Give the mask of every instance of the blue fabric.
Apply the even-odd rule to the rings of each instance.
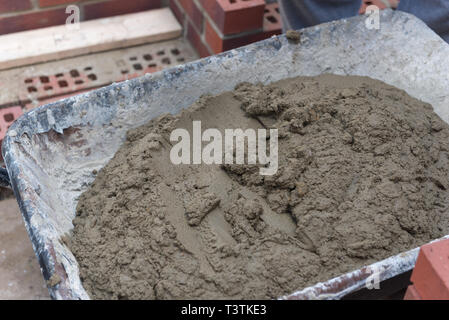
[[[290,29],[299,29],[327,22],[357,15],[362,4],[362,0],[279,0],[279,2],[285,30]],[[421,19],[447,42],[449,42],[449,0],[401,0],[397,10],[399,10],[410,13]]]
[[[361,6],[362,0],[280,0],[279,2],[285,30],[290,29],[300,29],[322,23],[349,17],[357,15]]]
[[[433,30],[442,37],[445,41],[449,43],[449,0],[401,0],[397,10],[399,10],[410,13],[414,15],[422,20]]]

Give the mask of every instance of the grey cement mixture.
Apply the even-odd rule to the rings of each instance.
[[[114,157],[98,174],[94,183],[80,198],[69,244],[79,264],[82,282],[91,297],[97,299],[269,299],[276,298],[417,246],[447,234],[449,230],[448,208],[449,204],[449,126],[434,113],[431,106],[408,96],[405,92],[370,78],[325,75],[284,80],[267,86],[243,83],[232,92],[203,97],[189,109],[176,116],[164,115],[128,133],[127,140]],[[257,165],[173,165],[170,161],[170,133],[175,128],[192,129],[192,120],[201,120],[204,128],[279,128],[279,170],[275,176],[260,176]]]

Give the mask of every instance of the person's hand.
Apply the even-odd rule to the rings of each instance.
[[[382,10],[382,9],[389,8],[395,9],[398,7],[400,0],[362,0],[362,5],[359,11],[360,14],[365,14],[367,7],[371,5],[374,5],[378,7]]]

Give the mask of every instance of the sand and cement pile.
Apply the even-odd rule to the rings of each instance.
[[[449,126],[434,113],[431,106],[408,96],[405,92],[369,78],[324,75],[289,79],[265,86],[242,83],[232,92],[203,97],[190,108],[177,116],[165,115],[129,132],[126,141],[114,157],[98,174],[95,181],[79,200],[70,246],[79,264],[83,285],[93,299],[269,299],[278,297],[412,248],[448,233],[449,179]],[[273,177],[260,175],[258,165],[173,165],[169,156],[173,144],[168,137],[175,128],[184,128],[192,132],[192,121],[201,121],[203,129],[278,128],[279,143],[279,169]]]

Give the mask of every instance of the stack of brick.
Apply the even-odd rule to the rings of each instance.
[[[68,5],[77,5],[80,10],[80,21],[83,21],[124,14],[133,13],[162,7],[164,4],[164,0],[130,0],[126,1],[122,0],[0,0],[0,35],[5,34],[22,31],[64,24],[68,16],[66,9]]]
[[[282,32],[282,27],[278,4],[275,2],[266,4],[265,0],[169,0],[170,7],[179,21],[184,27],[186,36],[201,57],[205,57],[210,55],[219,53],[265,39]]]
[[[407,300],[449,300],[449,239],[447,239],[422,246],[414,269],[411,278],[413,284],[409,286],[404,299]]]
[[[0,35],[5,34],[64,24],[69,15],[66,11],[67,6],[73,4],[78,6],[80,10],[80,21],[88,20],[154,9],[169,5],[184,29],[185,35],[201,57],[222,52],[271,37],[282,32],[281,20],[278,4],[272,1],[268,3],[263,0],[116,0],[13,0],[4,1],[0,0]],[[63,89],[52,93],[52,98],[39,100],[39,104],[47,103],[77,94],[84,88],[82,84],[71,91],[70,81],[84,80],[81,83],[87,83],[94,74],[81,74],[76,77],[66,77],[62,78],[37,76],[26,80],[26,85],[35,90],[39,94],[46,96],[46,85],[57,89],[56,82],[67,82]],[[0,144],[4,138],[7,130],[14,120],[22,114],[21,106],[11,104],[0,107]],[[33,103],[28,103],[24,108],[29,109],[34,107]],[[42,82],[42,86],[37,85]]]
[[[78,5],[80,16],[80,21],[83,21],[112,16],[154,9],[164,6],[164,0],[131,0],[127,1],[119,0],[0,0],[0,35],[10,33],[30,30],[57,25],[65,24],[70,14],[66,12],[67,5]],[[1,144],[9,127],[23,112],[21,105],[9,105],[0,107],[0,152],[1,150]],[[71,93],[64,92],[64,95],[44,101],[48,103],[52,101],[61,99],[75,94],[75,92]],[[89,79],[83,79],[85,83]],[[0,162],[3,158],[0,154]]]

